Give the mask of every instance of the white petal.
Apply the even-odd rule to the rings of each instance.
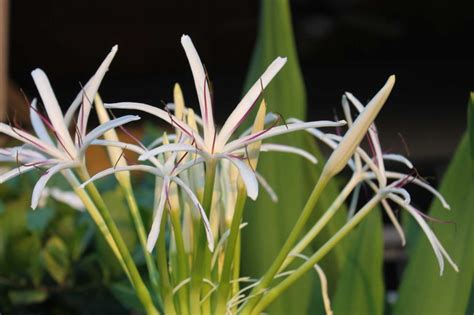
[[[268,194],[270,198],[274,203],[278,202],[278,197],[277,195],[271,186],[262,175],[257,172],[256,173],[256,177],[259,183],[264,189]]]
[[[152,143],[147,146],[148,149],[152,149],[162,144],[163,144],[164,137],[162,136],[153,141]],[[175,134],[171,134],[167,136],[170,141],[175,141],[177,137],[176,136]]]
[[[30,111],[30,118],[33,128],[39,139],[40,139],[51,146],[55,146],[48,133],[43,121],[37,111],[37,98],[33,99],[30,106],[31,106]]]
[[[52,198],[69,206],[74,209],[81,211],[85,211],[85,207],[82,201],[74,192],[68,191],[64,191],[57,188],[51,188],[49,191]]]
[[[83,92],[86,91],[86,94],[89,100],[92,102],[100,84],[106,72],[118,49],[118,45],[115,45],[102,63],[99,68],[96,72],[83,87],[83,89],[77,95],[71,104],[66,112],[65,117],[65,121],[68,127],[76,111],[80,105],[83,100]]]
[[[29,144],[35,148],[42,151],[47,154],[62,159],[68,159],[63,152],[59,151],[56,147],[51,146],[41,140],[30,134],[26,132],[11,126],[7,125],[3,123],[0,123],[0,132],[18,140],[26,144]]]
[[[82,92],[83,96],[83,101],[79,111],[78,122],[80,128],[80,132],[83,138],[86,133],[87,124],[93,102],[98,90],[101,83],[118,49],[118,45],[115,45],[99,67],[97,71],[89,81],[87,85]]]
[[[285,64],[287,60],[286,58],[278,57],[273,61],[257,81],[250,89],[227,119],[220,132],[216,142],[219,147],[223,147],[227,142],[235,131],[245,119],[258,99],[262,92],[262,88],[265,88],[273,78],[282,68]]]
[[[213,117],[212,101],[205,71],[200,58],[189,36],[183,35],[181,38],[181,43],[184,49],[192,71],[199,102],[201,114],[204,124],[204,138],[207,146],[211,146],[215,133],[215,129]]]
[[[36,168],[32,166],[19,166],[0,175],[0,184],[2,184],[11,179],[21,175],[34,169]]]
[[[147,239],[147,250],[151,253],[158,239],[160,231],[165,203],[167,197],[166,194],[169,184],[169,178],[165,177],[161,188],[160,199],[157,207],[155,210],[155,216],[153,220],[152,226]]]
[[[409,169],[413,168],[413,164],[407,158],[402,155],[398,154],[383,154],[383,159],[386,160],[396,161],[405,164]]]
[[[118,172],[138,171],[142,171],[150,173],[156,176],[163,176],[163,174],[160,169],[151,166],[145,165],[129,165],[131,166],[126,166],[113,168],[109,168],[100,172],[96,174],[86,181],[79,186],[80,188],[84,188],[86,186],[90,183],[107,176]]]
[[[116,103],[104,104],[105,108],[114,109],[118,109],[139,110],[148,113],[157,117],[163,120],[171,125],[176,128],[178,128],[182,131],[189,137],[195,140],[196,144],[200,147],[205,147],[204,142],[200,136],[187,124],[169,113],[159,108],[144,104],[140,103],[130,102],[122,102],[120,103]]]
[[[172,180],[177,184],[184,190],[191,200],[194,206],[198,209],[200,214],[203,221],[204,226],[208,243],[208,247],[211,252],[215,251],[214,250],[214,239],[213,235],[211,231],[210,224],[205,212],[205,211],[202,207],[199,201],[193,192],[182,180],[177,177],[173,177]]]
[[[255,134],[252,134],[242,138],[237,139],[225,145],[224,152],[231,152],[235,150],[243,147],[251,143],[263,140],[272,137],[293,132],[295,131],[308,129],[313,128],[330,127],[334,127],[343,126],[345,123],[345,121],[333,122],[335,121],[315,121],[313,122],[295,123],[284,125],[282,125],[264,130]]]
[[[108,147],[113,147],[120,148],[134,152],[140,155],[144,154],[148,151],[137,145],[120,141],[102,140],[98,139],[93,141],[91,145],[96,145]],[[164,168],[157,158],[151,157],[149,159],[154,165],[155,166],[161,169]],[[127,166],[125,165],[118,165],[121,166]]]
[[[450,206],[445,199],[438,191],[428,184],[417,178],[406,174],[388,171],[387,170],[386,174],[388,178],[399,179],[406,179],[409,183],[417,185],[427,190],[432,193],[435,197],[439,199],[445,209],[450,209]]]
[[[402,243],[402,247],[406,245],[406,238],[403,229],[397,219],[391,207],[388,202],[385,199],[381,201],[383,208],[384,206],[385,211],[395,228],[400,237]]]
[[[51,178],[56,174],[64,169],[76,167],[78,164],[75,162],[67,162],[65,163],[59,164],[52,167],[48,169],[47,173],[43,174],[37,182],[33,190],[31,204],[31,208],[35,210],[37,206],[41,196],[41,194],[46,185]]]
[[[151,157],[167,152],[191,152],[205,155],[206,157],[208,156],[205,152],[198,149],[194,146],[189,144],[183,144],[177,143],[179,144],[166,144],[146,152],[139,157],[139,160],[142,161],[149,159]]]
[[[55,134],[58,139],[64,146],[65,151],[70,155],[74,156],[76,152],[75,146],[72,140],[67,127],[65,123],[63,115],[60,107],[49,81],[45,73],[40,69],[34,69],[31,74],[35,83],[42,100],[50,121],[54,129]]]
[[[82,145],[80,149],[79,156],[85,153],[85,151],[92,142],[109,130],[125,124],[130,122],[139,120],[141,118],[135,115],[129,115],[111,120],[104,124],[100,125],[89,132],[83,140]]]
[[[264,122],[265,125],[272,123],[276,121],[281,117],[271,112],[270,112],[266,114]],[[246,136],[250,134],[252,130],[252,127],[249,127],[239,135],[239,138]],[[286,121],[289,123],[291,122],[289,120],[293,118],[291,118]],[[301,122],[303,121],[299,121],[297,122]]]
[[[431,229],[425,220],[421,216],[417,211],[417,210],[410,205],[406,205],[402,199],[396,196],[391,195],[390,198],[410,213],[424,231],[433,249],[439,264],[440,270],[440,275],[442,275],[444,270],[444,262],[443,255],[447,259],[455,271],[459,270],[457,266],[448,254]]]
[[[265,143],[260,146],[260,151],[265,152],[278,152],[291,153],[299,155],[305,158],[314,164],[316,164],[317,160],[312,154],[305,150],[296,147],[285,145],[279,144],[275,144]]]
[[[230,160],[238,169],[246,188],[248,197],[256,201],[258,194],[258,182],[255,174],[253,170],[244,162],[237,158],[227,155],[222,155],[222,157]]]

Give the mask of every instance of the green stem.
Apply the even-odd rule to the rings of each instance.
[[[166,233],[167,211],[163,212],[162,220],[160,226],[160,233],[157,242],[157,264],[160,275],[161,286],[164,306],[165,314],[176,314],[176,311],[173,299],[173,295],[172,288],[170,282],[168,263],[166,252]]]
[[[259,301],[261,297],[260,293],[267,289],[274,277],[279,272],[281,266],[290,252],[298,237],[304,228],[322,192],[325,188],[331,177],[321,176],[315,186],[291,232],[275,260],[259,282],[259,283],[248,295],[256,295],[255,297],[247,302],[242,310],[242,314],[248,315]]]
[[[178,284],[185,280],[189,272],[188,259],[187,255],[185,250],[179,211],[176,209],[172,209],[170,217],[171,217],[171,222],[175,238],[177,255],[176,259],[177,261],[177,282]],[[187,299],[188,295],[188,288],[189,287],[185,286],[178,291],[178,297],[180,308],[181,315],[185,315],[189,314],[189,308]]]
[[[142,250],[144,254],[145,260],[147,267],[150,281],[153,289],[157,297],[161,296],[160,295],[160,290],[158,282],[159,276],[151,254],[147,249],[147,234],[139,210],[134,193],[130,185],[124,185],[120,184],[127,201],[129,208],[135,227]]]
[[[207,245],[207,241],[205,231],[203,225],[199,223],[196,229],[197,233],[197,248],[195,248],[191,279],[190,303],[191,313],[193,315],[197,315],[201,314],[201,308],[200,304],[201,298],[201,292],[203,279],[206,272],[206,262],[210,260],[210,252]],[[216,160],[211,160],[206,163],[206,168],[205,183],[202,204],[207,216],[209,216],[211,210],[216,170]]]
[[[97,207],[103,219],[103,220],[116,244],[119,252],[123,259],[125,265],[128,270],[131,282],[139,299],[143,305],[148,315],[149,314],[158,314],[158,312],[154,305],[150,294],[142,279],[134,261],[115,223],[112,218],[108,209],[99,192],[93,183],[89,183],[85,188]],[[82,169],[79,173],[82,180],[87,182],[89,176],[86,170]]]
[[[230,283],[231,277],[233,259],[236,251],[236,246],[240,230],[240,225],[246,200],[246,191],[244,187],[238,190],[238,196],[230,229],[230,234],[227,240],[227,243],[225,251],[224,262],[218,289],[217,292],[217,302],[214,314],[226,314],[226,305],[231,285]]]
[[[358,224],[366,217],[382,198],[382,194],[377,194],[348,222],[343,227],[304,263],[289,276],[272,289],[268,291],[256,306],[250,313],[252,315],[258,315],[266,309],[271,302],[272,302],[290,286],[315,265],[332,249]]]
[[[299,254],[309,245],[332,218],[340,208],[341,206],[352,191],[354,187],[359,181],[359,177],[354,175],[331,205],[310,230],[297,244],[291,251],[289,256],[285,260],[282,266],[280,267],[279,272],[283,271],[294,259],[294,254]]]

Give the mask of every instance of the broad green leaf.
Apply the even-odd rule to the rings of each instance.
[[[65,283],[66,278],[70,271],[70,259],[68,250],[66,245],[60,238],[56,236],[52,236],[47,242],[42,252],[42,256],[45,267],[49,274],[57,283],[61,285]]]
[[[286,154],[262,153],[260,157],[259,170],[272,186],[278,195],[280,201],[275,205],[262,189],[256,203],[248,202],[244,220],[250,223],[242,234],[244,243],[243,250],[242,270],[243,275],[261,276],[273,260],[288,235],[315,183],[324,162],[312,139],[308,141],[308,136],[303,132],[280,137],[279,141],[309,150],[317,156],[320,164],[315,166],[300,158]],[[256,46],[246,82],[246,88],[250,87],[277,56],[288,56],[288,63],[264,91],[264,95],[269,111],[280,113],[284,118],[295,117],[304,119],[306,115],[306,92],[298,61],[293,35],[290,8],[287,0],[262,0],[260,23]],[[316,279],[309,276],[301,280],[273,304],[269,311],[273,314],[302,314],[307,312],[310,297],[315,293],[310,290]],[[335,279],[343,258],[340,249],[336,249],[322,264],[330,279]],[[332,183],[321,199],[312,222],[320,215],[337,194],[337,187]],[[321,242],[336,230],[338,224],[331,223],[320,237]],[[343,209],[333,222],[342,223],[345,217]],[[320,241],[315,245],[321,245]]]
[[[377,208],[349,235],[347,241],[349,246],[345,266],[337,285],[336,293],[332,301],[333,305],[334,314],[370,314],[372,315],[383,314],[384,300],[383,267],[383,228],[381,216],[379,209]]]
[[[25,305],[39,303],[43,302],[47,299],[48,295],[47,291],[45,290],[12,290],[8,292],[8,296],[10,300],[10,302],[14,305]]]
[[[444,275],[440,276],[438,265],[431,247],[425,236],[420,233],[409,258],[408,266],[404,274],[400,290],[400,295],[394,311],[394,315],[415,314],[439,315],[450,314],[464,314],[467,309],[474,273],[474,251],[470,250],[474,241],[474,187],[471,175],[471,166],[470,143],[469,137],[465,135],[462,140],[444,177],[440,190],[450,204],[452,210],[448,211],[441,206],[440,202],[434,201],[430,211],[430,215],[439,219],[449,221],[454,221],[456,224],[432,224],[436,234],[445,248],[458,265],[461,272],[457,273],[447,264]]]

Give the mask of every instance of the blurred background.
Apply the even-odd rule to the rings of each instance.
[[[86,0],[69,2],[53,0],[33,1],[18,0],[14,1],[0,0],[0,118],[27,119],[26,105],[20,89],[30,98],[38,95],[29,73],[38,66],[46,71],[61,102],[66,109],[81,86],[92,74],[113,45],[119,44],[119,51],[101,88],[101,94],[107,102],[133,100],[158,105],[171,100],[173,83],[179,82],[183,88],[188,105],[195,108],[197,103],[191,73],[179,40],[183,32],[191,36],[204,62],[214,85],[216,119],[221,122],[239,101],[255,41],[259,14],[258,0],[229,1],[205,0],[147,1],[131,2],[106,0],[98,1]],[[344,91],[350,91],[364,101],[369,99],[393,72],[397,77],[397,84],[388,104],[377,120],[382,143],[388,150],[403,152],[414,161],[420,173],[436,183],[446,166],[466,126],[466,107],[469,91],[473,90],[474,56],[471,49],[473,1],[448,2],[439,0],[406,1],[341,0],[331,1],[291,0],[296,43],[308,94],[308,119],[330,119],[337,115],[341,116],[340,97]],[[385,254],[388,289],[397,287],[396,278],[390,276],[392,262],[401,259],[399,245],[388,229]],[[422,208],[430,203],[429,197],[419,202]]]
[[[231,1],[141,1],[137,3],[113,0],[68,2],[50,0],[34,1],[11,0],[7,14],[2,15],[3,34],[1,51],[9,57],[0,70],[9,74],[8,102],[3,101],[3,111],[20,111],[23,100],[18,91],[21,87],[29,97],[37,95],[29,73],[38,66],[48,73],[61,103],[68,106],[82,82],[86,81],[113,45],[119,44],[119,52],[101,88],[102,96],[108,101],[136,100],[159,105],[161,100],[170,101],[174,81],[182,84],[188,104],[197,104],[190,71],[179,41],[182,33],[191,35],[205,63],[214,85],[217,115],[220,122],[239,100],[255,40],[259,10],[258,2],[253,0]],[[377,91],[389,74],[397,74],[397,87],[378,121],[384,125],[381,135],[386,147],[405,150],[399,134],[405,138],[412,158],[435,163],[446,161],[453,151],[465,124],[465,111],[468,93],[473,87],[474,56],[469,46],[474,1],[459,1],[449,5],[444,1],[395,1],[347,0],[327,1],[291,0],[296,41],[308,93],[309,119],[333,118],[335,108],[339,109],[341,93],[350,91],[365,101]],[[2,0],[4,9],[8,1]]]

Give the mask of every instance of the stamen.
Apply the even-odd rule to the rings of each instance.
[[[116,168],[116,167],[118,164],[121,158],[125,156],[125,151],[127,148],[127,146],[126,146],[122,149],[121,153],[115,163],[113,167],[115,170]]]
[[[398,132],[398,135],[400,138],[404,147],[404,149],[406,153],[407,157],[410,157],[410,153],[409,148],[401,132]]]
[[[256,171],[253,165],[252,165],[248,150],[248,146],[246,145],[244,146],[246,158],[249,165],[253,172],[256,173]]]

